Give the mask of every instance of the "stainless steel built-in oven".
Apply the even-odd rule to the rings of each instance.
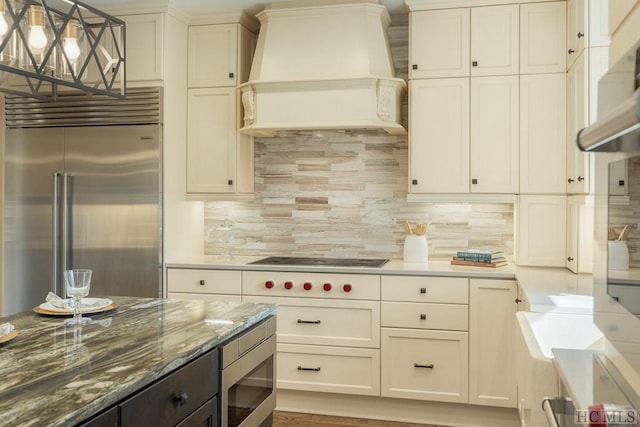
[[[271,317],[240,336],[220,346],[220,376],[221,380],[220,403],[220,427],[272,427],[272,416],[276,403],[275,374],[276,340],[275,336],[276,326],[276,317]]]

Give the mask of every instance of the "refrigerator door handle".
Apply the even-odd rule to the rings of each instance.
[[[53,200],[52,207],[52,269],[51,292],[57,294],[60,289],[59,278],[60,277],[59,270],[59,256],[60,252],[59,237],[59,179],[61,174],[57,172],[52,174],[52,184],[53,182],[52,195]]]
[[[60,234],[61,232],[61,265],[63,271],[67,269],[71,268],[69,256],[70,246],[69,237],[70,230],[69,226],[70,216],[70,191],[69,187],[71,174],[67,173],[62,173],[62,182],[61,213],[62,217]],[[66,288],[62,282],[61,285],[61,295],[65,298],[67,297],[66,292]]]

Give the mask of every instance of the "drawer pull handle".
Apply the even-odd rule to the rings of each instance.
[[[178,406],[183,406],[187,404],[188,402],[188,396],[186,392],[182,392],[184,393],[176,394],[174,397],[174,401],[178,403],[180,405]]]
[[[420,293],[422,294],[426,294],[427,292],[426,288],[420,288]]]
[[[426,314],[420,314],[420,320],[426,320]]]
[[[321,370],[321,368],[319,367],[314,368],[310,368],[299,366],[297,366],[297,370],[300,371],[309,371],[320,372]]]
[[[200,280],[199,282],[200,286],[205,286],[206,283],[205,280]]]
[[[435,365],[431,364],[426,365],[422,364],[414,363],[414,367],[416,368],[420,368],[433,369]]]
[[[310,321],[306,320],[298,319],[297,322],[299,324],[320,324],[321,322],[321,320]]]

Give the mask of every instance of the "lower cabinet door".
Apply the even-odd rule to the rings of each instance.
[[[381,395],[387,397],[405,398],[449,402],[468,402],[468,332],[381,328]]]
[[[111,408],[80,424],[76,427],[116,427],[120,426],[119,417],[117,405]]]
[[[380,357],[379,350],[373,349],[287,344],[277,344],[277,387],[281,389],[287,389],[380,396]]]

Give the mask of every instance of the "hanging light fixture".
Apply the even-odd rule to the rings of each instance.
[[[125,22],[77,0],[0,0],[0,92],[51,100],[56,98],[59,90],[71,88],[90,93],[103,94],[124,99],[126,93],[125,64]]]

